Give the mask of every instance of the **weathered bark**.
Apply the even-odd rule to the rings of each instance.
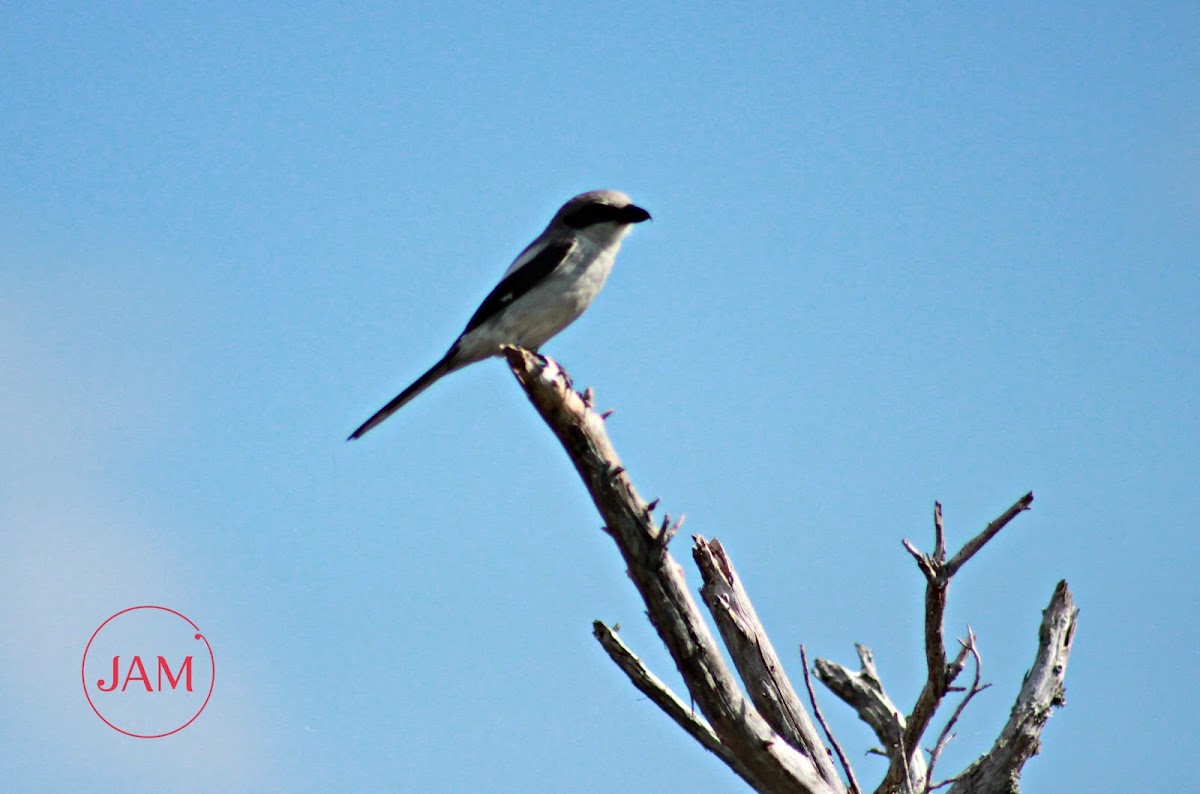
[[[688,733],[757,791],[843,794],[847,791],[819,734],[791,683],[732,563],[719,542],[694,536],[693,554],[703,581],[700,593],[718,628],[746,692],[737,684],[685,582],[682,570],[668,552],[669,542],[682,523],[652,518],[657,501],[649,505],[640,498],[607,435],[603,416],[593,410],[590,390],[582,395],[572,389],[568,376],[552,361],[519,348],[506,347],[505,358],[533,404],[567,452],[624,559],[628,574],[647,605],[647,614],[671,656],[703,718],[695,714],[620,641],[613,630],[596,621],[593,634],[634,685]],[[863,670],[856,673],[824,660],[816,660],[815,675],[874,729],[891,764],[877,792],[923,792],[942,785],[931,782],[933,767],[960,713],[978,690],[981,661],[972,633],[954,659],[946,661],[943,622],[949,581],[970,558],[1033,501],[1030,492],[947,561],[940,505],[935,508],[935,551],[927,556],[905,541],[927,581],[925,635],[927,680],[911,712],[904,717],[886,695],[869,649],[858,645]],[[1053,706],[1062,705],[1062,683],[1077,613],[1062,581],[1043,622],[1038,657],[996,746],[953,781],[956,794],[1014,791],[1023,764],[1038,750],[1041,730]],[[970,656],[975,660],[976,680],[940,735],[928,764],[919,742]],[[839,748],[849,781],[854,776]]]

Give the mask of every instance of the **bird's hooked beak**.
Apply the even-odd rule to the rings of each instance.
[[[624,223],[633,224],[651,220],[651,216],[649,212],[642,208],[633,204],[629,204],[623,209],[621,219]]]

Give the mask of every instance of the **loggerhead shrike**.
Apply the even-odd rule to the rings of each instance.
[[[356,429],[347,440],[358,439],[445,375],[473,363],[501,354],[501,345],[515,345],[534,351],[578,318],[602,289],[623,239],[633,225],[650,219],[651,215],[619,191],[599,190],[576,195],[560,208],[544,231],[516,257],[498,284],[484,300],[444,357],[433,367]]]

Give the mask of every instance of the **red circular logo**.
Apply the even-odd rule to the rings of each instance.
[[[215,682],[215,661],[211,647],[197,625],[177,611],[161,606],[144,605],[127,608],[111,616],[96,629],[85,647],[81,669],[84,692],[93,711],[108,726],[125,735],[137,738],[161,738],[178,732],[192,724],[208,704]]]

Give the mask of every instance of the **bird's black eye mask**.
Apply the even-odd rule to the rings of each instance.
[[[649,213],[643,209],[631,204],[624,207],[620,207],[601,203],[591,203],[574,210],[563,217],[563,222],[571,228],[580,229],[604,222],[631,223],[637,223],[650,219]]]

